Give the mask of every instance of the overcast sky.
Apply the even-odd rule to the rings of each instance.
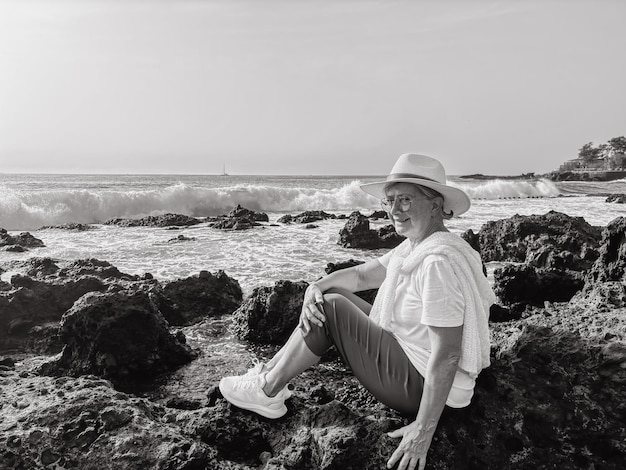
[[[230,174],[386,174],[399,154],[416,151],[440,157],[450,174],[483,173],[497,175],[552,171],[587,142],[601,143],[626,133],[626,0],[435,1],[261,0],[151,0],[0,0],[0,172],[107,173],[221,173],[223,164]]]

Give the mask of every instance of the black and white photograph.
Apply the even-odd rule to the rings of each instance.
[[[626,1],[603,0],[0,0],[0,470],[237,470],[453,470],[624,469],[626,455]]]

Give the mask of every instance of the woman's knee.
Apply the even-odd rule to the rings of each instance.
[[[349,301],[345,296],[340,293],[336,292],[329,292],[331,291],[325,293],[323,297],[324,301],[323,305],[325,316],[334,315],[344,307]]]

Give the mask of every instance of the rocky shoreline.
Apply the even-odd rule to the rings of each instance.
[[[0,271],[16,272],[9,282],[0,282],[0,468],[233,469],[382,469],[398,443],[384,434],[410,420],[374,401],[331,352],[319,364],[293,381],[293,398],[287,402],[288,414],[274,422],[230,406],[215,387],[221,375],[244,372],[254,358],[262,360],[276,350],[297,322],[305,281],[283,280],[270,287],[259,287],[244,299],[237,281],[218,271],[164,283],[148,275],[131,277],[105,261],[92,259],[66,261],[33,258],[0,266]],[[445,410],[431,448],[427,469],[623,468],[626,448],[626,218],[617,218],[605,227],[593,227],[581,219],[550,211],[543,215],[513,217],[485,224],[479,232],[462,234],[486,261],[503,263],[493,274],[498,303],[491,311],[492,365],[480,375],[472,404],[463,410]],[[347,248],[393,247],[402,240],[386,228],[370,230],[368,218],[356,212],[349,216],[338,241]],[[225,229],[251,228],[263,220],[240,207]],[[285,223],[308,223],[333,215],[323,213],[295,216]],[[14,245],[42,246],[24,233]],[[327,272],[361,262],[355,259],[327,266]],[[174,226],[191,221],[167,217]],[[362,294],[371,301],[374,291]]]
[[[589,181],[602,182],[613,181],[626,178],[626,171],[619,171],[599,170],[595,171],[591,170],[589,171],[555,171],[547,174],[545,177],[553,181]]]
[[[539,178],[545,178],[554,181],[587,181],[604,182],[613,181],[626,178],[626,171],[596,171],[591,170],[587,171],[554,171],[544,174],[538,175],[534,173],[523,173],[519,175],[490,175],[478,174],[462,175],[458,177],[462,179],[485,180],[492,180],[496,179],[505,180],[531,180]]]

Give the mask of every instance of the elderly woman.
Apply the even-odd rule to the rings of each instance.
[[[242,376],[223,378],[220,383],[221,394],[232,404],[270,418],[278,418],[286,413],[285,401],[290,395],[288,381],[317,362],[325,351],[333,345],[361,383],[380,401],[390,407],[415,418],[410,424],[388,434],[402,440],[388,462],[389,469],[399,462],[398,469],[424,468],[429,447],[444,406],[466,407],[472,398],[476,378],[481,370],[489,365],[488,311],[495,298],[482,270],[481,258],[466,242],[446,229],[443,221],[466,212],[470,206],[469,197],[461,190],[447,185],[444,168],[437,159],[415,154],[401,155],[385,181],[362,185],[363,191],[380,198],[397,232],[407,238],[401,245],[379,258],[351,268],[337,271],[311,284],[306,291],[298,327],[284,346],[268,363],[258,365]],[[373,307],[352,293],[375,288],[380,288]]]

